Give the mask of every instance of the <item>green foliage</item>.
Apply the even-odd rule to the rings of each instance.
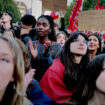
[[[65,17],[65,23],[66,29],[68,27],[69,23],[68,19],[69,19],[70,14],[72,10],[76,0],[72,0],[74,1],[67,7],[67,9],[64,19]]]
[[[83,5],[83,11],[90,10],[94,10],[98,0],[84,0]],[[74,1],[67,7],[67,10],[65,16],[65,23],[66,29],[68,27],[69,23],[68,19],[72,10],[72,9],[74,6],[76,0],[72,0]],[[105,0],[99,0],[99,6],[100,6],[104,5],[105,7]]]
[[[83,10],[94,10],[98,0],[84,0],[83,6]],[[104,5],[105,7],[105,0],[99,0],[99,6],[100,6]]]
[[[10,11],[13,15],[13,22],[16,22],[20,20],[20,13],[16,5],[13,0],[0,0],[0,13],[1,13],[4,11]],[[0,15],[1,17],[1,14]]]

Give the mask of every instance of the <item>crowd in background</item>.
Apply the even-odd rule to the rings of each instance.
[[[13,19],[12,12],[6,11],[2,13],[0,21],[0,104],[3,105],[105,105],[105,53],[104,55],[105,50],[104,31],[96,30],[85,31],[75,32],[71,32],[69,29],[65,29],[64,16],[61,19],[61,28],[56,24],[51,16],[46,15],[42,15],[36,20],[34,16],[26,14],[20,20],[17,25],[13,25],[12,21]]]

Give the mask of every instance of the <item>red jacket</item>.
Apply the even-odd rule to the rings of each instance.
[[[53,63],[46,72],[40,81],[39,84],[42,89],[43,92],[51,99],[55,102],[59,104],[63,104],[67,101],[70,100],[73,93],[73,92],[68,90],[67,87],[63,81],[63,75],[65,68],[64,66],[59,59],[55,59],[53,62]]]

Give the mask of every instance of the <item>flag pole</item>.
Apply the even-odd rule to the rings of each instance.
[[[33,0],[31,0],[31,9],[32,11]]]

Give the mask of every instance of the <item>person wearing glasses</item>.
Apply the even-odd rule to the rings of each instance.
[[[88,41],[88,39],[86,35],[82,33],[78,32],[75,32],[69,37],[64,46],[62,52],[61,50],[60,58],[53,61],[53,63],[48,69],[40,81],[39,84],[42,89],[45,103],[47,105],[58,104],[62,104],[62,105],[66,104],[70,101],[72,96],[78,88],[79,85],[84,81],[87,70],[86,72],[87,65],[89,64],[89,56],[87,47]],[[79,98],[79,95],[78,96]]]

